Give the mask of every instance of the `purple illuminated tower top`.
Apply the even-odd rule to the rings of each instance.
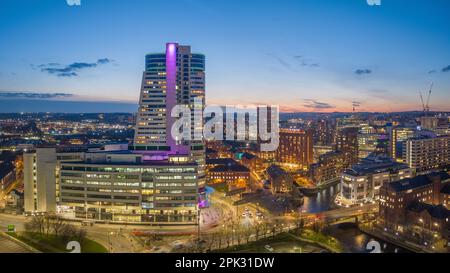
[[[182,46],[177,43],[166,43],[166,53],[156,53],[146,55],[146,66],[143,77],[141,91],[133,148],[136,152],[145,154],[147,159],[165,159],[170,155],[180,154],[189,156],[192,145],[202,145],[202,143],[191,143],[184,141],[183,143],[174,138],[171,133],[172,127],[176,120],[171,114],[172,108],[178,104],[190,105],[195,98],[201,98],[204,102],[205,82],[205,55],[192,53],[190,46]]]

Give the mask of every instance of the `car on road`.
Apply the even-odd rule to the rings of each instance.
[[[92,221],[84,221],[80,224],[83,226],[92,226],[90,227],[94,226],[94,222]]]
[[[269,245],[265,245],[265,249],[270,252],[273,252],[275,250]]]

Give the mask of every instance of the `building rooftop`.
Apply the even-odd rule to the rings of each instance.
[[[418,213],[420,213],[426,210],[430,216],[431,216],[436,219],[447,219],[450,215],[450,211],[442,205],[433,205],[424,203],[417,201],[413,201],[407,206],[407,210]]]
[[[389,159],[381,158],[375,159],[367,159],[362,161],[362,162],[355,165],[351,168],[344,171],[345,173],[350,175],[357,176],[372,174],[384,172],[395,172],[400,170],[410,168],[405,164],[395,162]]]
[[[267,170],[268,175],[272,177],[277,177],[286,175],[288,173],[285,170],[280,167],[276,165],[271,165]]]
[[[209,171],[212,172],[249,172],[249,169],[246,167],[242,165],[238,164],[231,164],[226,165],[219,165],[214,167]]]
[[[422,187],[430,184],[433,183],[432,178],[438,176],[440,179],[440,181],[444,181],[450,179],[450,175],[446,172],[442,171],[443,172],[437,172],[430,174],[418,176],[413,178],[409,178],[386,184],[394,190],[394,191],[399,192],[408,190]]]
[[[215,159],[206,159],[206,164],[209,165],[234,165],[238,164],[234,159],[230,158],[219,158]]]

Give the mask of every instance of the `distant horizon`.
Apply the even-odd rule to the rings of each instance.
[[[115,113],[126,113],[135,114],[138,110],[138,103],[114,101],[82,101],[60,100],[30,99],[0,99],[0,114],[7,114],[34,113],[51,113],[74,114]],[[424,111],[415,109],[400,111],[318,111],[282,111],[283,107],[280,105],[280,114],[312,113],[319,114],[340,114],[363,113],[411,113],[415,112],[419,113]],[[430,113],[450,113],[450,111],[436,111],[431,109]],[[209,105],[219,105],[217,104],[206,104]],[[218,106],[227,106],[226,104]],[[236,106],[243,106],[242,104]]]
[[[70,6],[63,0],[2,0],[0,12],[0,93],[10,98],[27,96],[28,92],[47,98],[59,97],[68,100],[93,101],[111,101],[132,104],[138,99],[146,54],[150,52],[163,52],[167,41],[191,46],[193,51],[206,55],[206,95],[208,104],[223,105],[278,104],[283,112],[351,112],[354,106],[357,112],[392,112],[422,110],[419,91],[426,95],[433,81],[434,85],[429,107],[437,111],[450,111],[450,18],[448,14],[450,1],[437,1],[417,0],[408,5],[404,0],[385,1],[379,6],[368,5],[366,1],[304,0],[260,1],[186,0],[82,1],[81,6]],[[96,109],[92,104],[77,104],[73,107]],[[7,107],[11,111],[18,109],[1,102],[0,108]],[[112,108],[99,105],[100,110]],[[171,20],[166,19],[170,9]]]

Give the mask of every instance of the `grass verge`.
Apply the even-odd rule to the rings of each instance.
[[[44,253],[68,253],[71,251],[66,249],[67,243],[62,241],[61,239],[52,234],[42,236],[42,235],[35,233],[7,233],[10,235],[23,242]],[[92,240],[86,238],[81,245],[81,253],[108,253],[108,250],[102,245]]]

